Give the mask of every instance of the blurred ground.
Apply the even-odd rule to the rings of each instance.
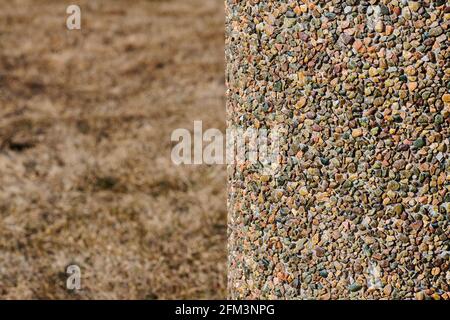
[[[0,12],[0,298],[50,299],[57,298],[155,299],[190,298],[225,298],[226,268],[226,175],[224,167],[214,166],[175,167],[170,160],[170,133],[180,127],[192,129],[194,120],[203,120],[203,128],[215,127],[225,131],[223,0],[126,0],[106,1],[11,0],[2,2]],[[76,295],[65,290],[65,266],[77,263],[82,269],[82,291]],[[66,6],[73,3],[80,4],[82,12],[82,31],[66,30]]]

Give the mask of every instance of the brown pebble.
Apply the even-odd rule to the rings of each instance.
[[[360,128],[352,130],[352,136],[355,138],[362,136],[363,132],[362,129],[358,129]]]
[[[383,289],[383,291],[386,296],[390,296],[390,295],[392,291],[392,286],[390,284],[386,285]]]

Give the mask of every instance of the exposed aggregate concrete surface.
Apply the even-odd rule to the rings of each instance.
[[[283,127],[278,166],[270,176],[262,174],[259,166],[249,162],[239,165],[229,165],[229,262],[228,291],[232,299],[450,299],[449,240],[450,181],[449,158],[450,69],[448,48],[450,1],[312,1],[226,0],[226,46],[228,98],[228,125],[246,128],[272,128],[277,125]]]

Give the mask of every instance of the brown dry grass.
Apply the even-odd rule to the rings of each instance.
[[[55,0],[3,1],[0,13],[0,298],[50,299],[57,298],[105,299],[168,298],[223,298],[225,294],[226,260],[226,175],[224,167],[210,166],[175,167],[170,160],[170,133],[177,127],[193,128],[193,120],[202,119],[205,127],[225,128],[223,40],[223,0],[113,1],[76,1],[82,8],[82,31],[68,31],[65,27],[67,2]],[[65,289],[65,266],[72,263],[80,265],[82,272],[82,291],[74,295]]]

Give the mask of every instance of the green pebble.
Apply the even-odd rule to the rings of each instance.
[[[416,140],[415,139],[414,146],[419,149],[423,147],[426,143],[424,139],[421,137],[419,138]]]
[[[444,121],[443,116],[440,114],[439,114],[435,116],[434,121],[435,124],[442,124]]]
[[[319,273],[320,276],[324,278],[327,278],[328,274],[329,273],[325,270],[321,270]]]
[[[362,287],[359,283],[356,282],[348,286],[348,290],[351,292],[355,292],[359,291]]]
[[[372,128],[370,132],[371,134],[371,135],[375,136],[378,135],[378,134],[380,130],[380,129],[379,127],[375,127],[373,128]]]

